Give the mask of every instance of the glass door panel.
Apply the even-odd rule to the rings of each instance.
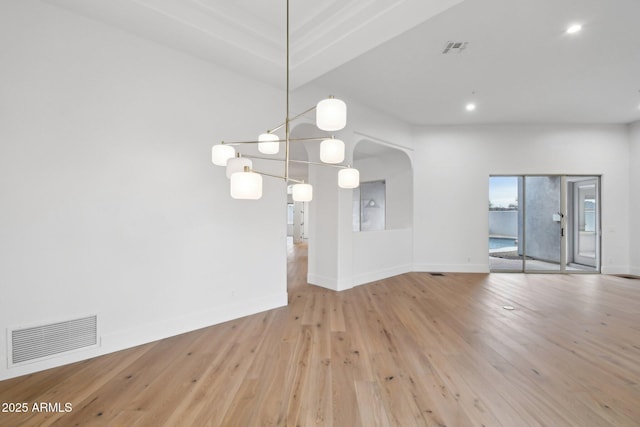
[[[525,271],[551,272],[559,272],[562,268],[561,253],[563,217],[561,206],[561,196],[562,180],[560,176],[525,176],[524,181],[524,210],[525,214],[524,227],[524,239]]]
[[[488,243],[489,253],[489,265],[490,271],[514,272],[523,272],[522,246],[522,213],[519,208],[519,202],[522,189],[522,176],[491,176],[489,183],[489,239]]]
[[[597,177],[572,177],[570,184],[570,191],[572,202],[569,217],[568,229],[572,235],[570,239],[570,249],[568,255],[568,269],[599,270],[599,185]]]

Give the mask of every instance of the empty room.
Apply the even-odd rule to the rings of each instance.
[[[308,2],[297,0],[0,0],[0,425],[5,426],[564,426],[640,426],[640,28],[638,0],[378,0]]]

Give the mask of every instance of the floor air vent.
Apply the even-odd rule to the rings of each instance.
[[[444,274],[442,273],[430,273],[431,276],[444,276]]]
[[[10,360],[13,365],[26,363],[50,357],[71,351],[98,345],[97,338],[97,315],[87,317],[26,328],[10,330]]]

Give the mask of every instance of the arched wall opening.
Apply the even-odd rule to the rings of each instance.
[[[338,169],[327,165],[299,165],[300,169],[291,169],[291,177],[309,182],[313,187],[313,199],[305,208],[305,237],[308,244],[308,283],[336,290],[348,289],[354,286],[412,271],[413,249],[413,171],[409,155],[404,151],[393,146],[366,139],[356,140],[343,136],[346,146],[346,156],[344,164],[350,164],[360,171],[360,182],[365,183],[379,181],[384,182],[384,206],[385,226],[380,230],[368,232],[354,229],[355,209],[362,204],[360,189],[341,189],[338,185]],[[298,159],[305,156],[311,162],[319,162],[319,141],[291,143],[291,158]],[[291,138],[325,136],[310,124],[302,123],[291,131]],[[296,148],[305,152],[295,152]]]
[[[351,282],[354,286],[412,271],[413,247],[413,170],[410,158],[407,153],[399,149],[368,140],[359,140],[353,149],[353,166],[360,171],[361,188],[353,192],[352,217],[353,221],[351,242],[352,250]],[[377,229],[368,229],[362,225],[372,216],[378,216]],[[379,216],[384,216],[383,227],[379,227]]]
[[[384,230],[409,229],[413,228],[413,171],[410,158],[404,151],[367,140],[357,142],[353,154],[353,166],[360,171],[360,181],[365,184],[371,182],[384,182],[385,192],[385,200],[384,207],[385,213]],[[377,209],[375,203],[369,209]],[[353,231],[361,231],[355,227]],[[353,195],[357,196],[358,190]]]

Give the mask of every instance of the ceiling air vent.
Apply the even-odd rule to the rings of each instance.
[[[448,41],[445,46],[445,48],[442,53],[444,54],[455,53],[460,53],[467,47],[468,43],[469,42],[460,42]]]

